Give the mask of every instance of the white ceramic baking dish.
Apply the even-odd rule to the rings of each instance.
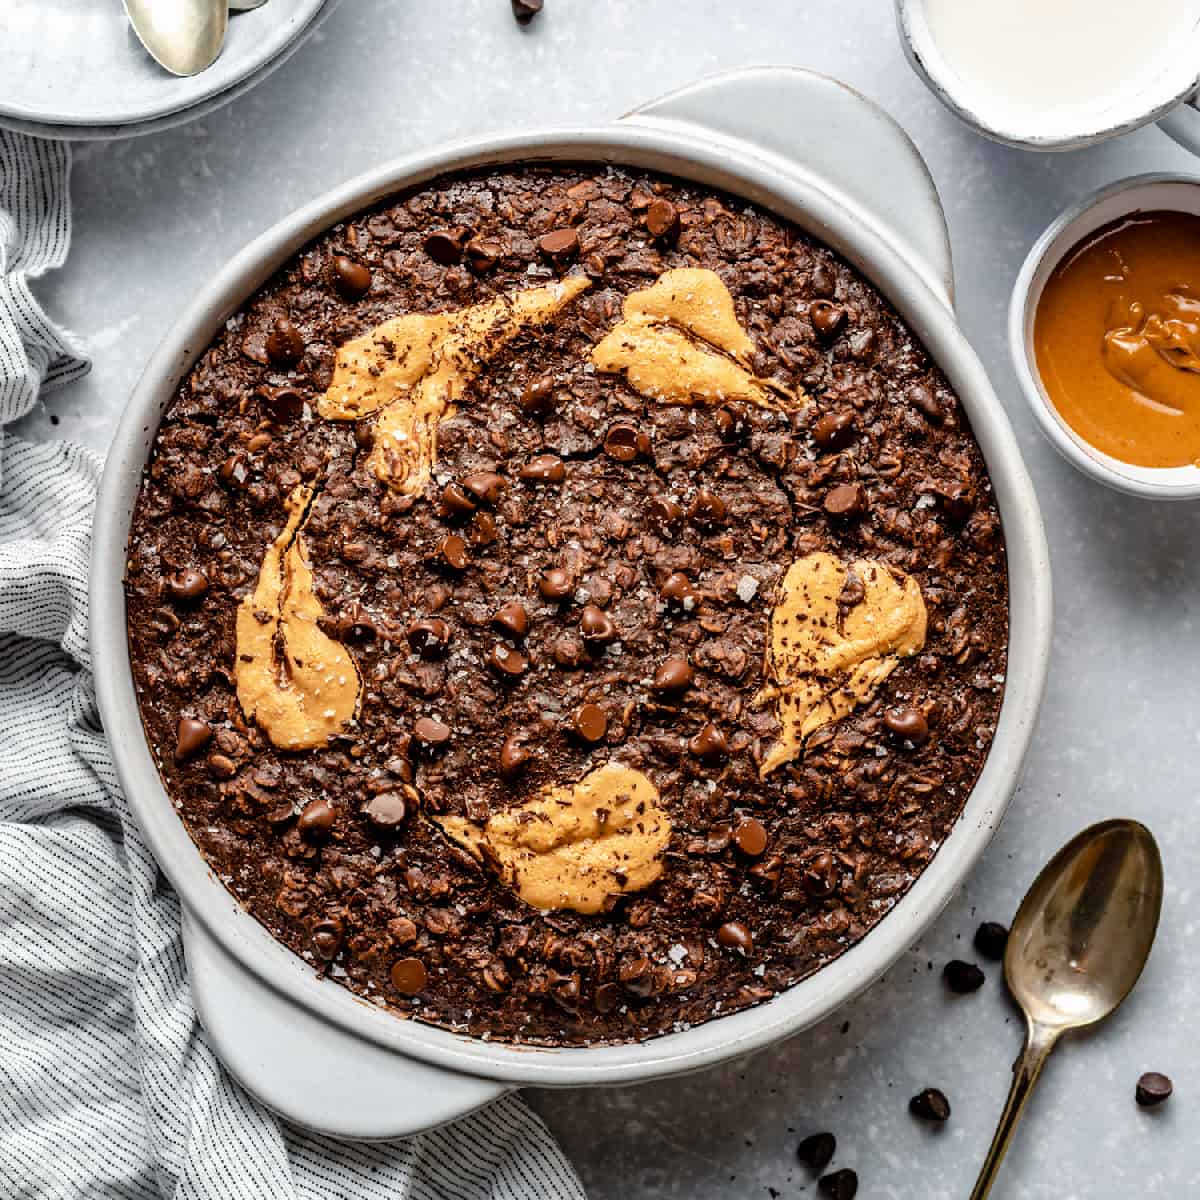
[[[957,889],[992,836],[1014,789],[1041,698],[1051,632],[1051,588],[1047,549],[1037,502],[1005,414],[954,317],[949,246],[942,210],[924,163],[904,132],[879,108],[834,80],[797,70],[761,68],[714,77],[656,101],[608,127],[505,135],[446,146],[385,165],[313,202],[253,242],[215,277],[155,353],[127,407],[108,457],[96,516],[91,585],[91,630],[97,693],[122,784],[158,861],[180,895],[192,989],[202,1022],[222,1062],[265,1104],[302,1125],[357,1139],[403,1136],[454,1118],[519,1085],[570,1086],[625,1083],[699,1069],[751,1052],[812,1025],[871,983],[918,937]],[[154,432],[175,388],[230,314],[304,243],[339,220],[399,190],[450,170],[530,160],[624,163],[706,183],[772,209],[838,250],[890,300],[933,354],[962,398],[989,466],[1009,548],[1011,627],[1007,686],[995,742],[960,820],[917,883],[869,935],[832,964],[759,1007],[637,1045],[552,1049],[505,1046],[398,1019],[318,975],[249,917],[209,870],[171,806],[144,738],[128,660],[122,575],[131,512]]]

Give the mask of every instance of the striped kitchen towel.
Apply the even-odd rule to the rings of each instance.
[[[87,647],[88,533],[101,463],[92,453],[67,445],[29,445],[1,428],[28,412],[43,390],[75,380],[89,368],[70,337],[55,329],[34,298],[27,280],[63,262],[69,246],[68,148],[0,131],[0,1198],[11,1200],[79,1197],[280,1200],[534,1200],[583,1200],[581,1185],[543,1124],[512,1096],[442,1130],[388,1145],[343,1144],[283,1125],[236,1085],[218,1064],[192,1009],[179,928],[179,903],[159,873],[121,795],[94,702]]]

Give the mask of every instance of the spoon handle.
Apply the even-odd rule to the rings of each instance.
[[[1014,1077],[1006,1103],[970,1200],[984,1200],[990,1193],[1003,1158],[1011,1141],[1028,1099],[1059,1036],[1059,1031],[1050,1029],[1031,1020],[1028,1025],[1024,1047],[1014,1067]]]

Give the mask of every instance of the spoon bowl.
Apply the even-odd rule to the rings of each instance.
[[[211,66],[219,55],[224,41],[228,19],[228,0],[123,0],[126,13],[137,36],[151,56],[167,71],[178,76],[195,75]]]

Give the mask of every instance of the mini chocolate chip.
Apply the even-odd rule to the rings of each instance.
[[[420,747],[427,750],[434,750],[444,747],[450,740],[452,733],[451,728],[443,722],[433,717],[424,716],[417,719],[413,726],[413,737]]]
[[[512,0],[512,8],[515,19],[522,24],[527,24],[543,10],[544,0]]]
[[[827,300],[819,300],[810,305],[809,316],[815,330],[820,337],[826,340],[831,340],[836,337],[845,323],[847,314],[844,308]]]
[[[646,211],[644,219],[646,228],[652,237],[663,239],[669,239],[679,234],[680,222],[678,210],[672,202],[661,197],[651,202]]]
[[[443,515],[454,518],[465,518],[476,512],[477,504],[459,483],[450,483],[443,490],[440,497],[440,508]]]
[[[372,278],[370,270],[361,264],[346,256],[337,256],[333,261],[333,276],[336,289],[346,300],[357,300],[367,293],[371,286]]]
[[[511,782],[520,776],[529,760],[530,754],[524,743],[523,736],[517,733],[509,734],[502,744],[500,752],[500,772],[503,779]]]
[[[739,406],[727,405],[714,412],[714,423],[722,440],[729,443],[736,442],[748,432],[748,424],[745,412]]]
[[[510,601],[497,610],[492,619],[492,624],[516,640],[522,639],[527,635],[529,628],[529,617],[524,605],[517,601]]]
[[[753,938],[751,932],[743,923],[736,921],[730,921],[721,925],[717,931],[717,939],[718,943],[728,949],[734,950],[748,958],[753,952]]]
[[[494,506],[498,502],[506,487],[506,483],[502,477],[494,472],[484,471],[472,473],[466,476],[460,481],[464,490],[480,502]]]
[[[673,657],[666,660],[658,667],[653,680],[652,687],[654,691],[671,694],[683,692],[692,684],[694,677],[693,669],[686,659],[681,657]]]
[[[706,490],[702,490],[697,493],[689,507],[689,516],[693,522],[702,527],[714,527],[719,525],[724,521],[726,513],[726,506],[724,501],[718,496]]]
[[[605,435],[604,446],[605,453],[618,462],[627,463],[634,461],[640,455],[649,451],[649,438],[644,434],[639,432],[635,426],[625,423],[618,423],[611,426]]]
[[[479,273],[484,273],[493,269],[497,264],[504,253],[503,248],[500,244],[494,241],[473,236],[466,244],[465,251],[468,264],[473,270]]]
[[[671,606],[682,608],[687,611],[694,609],[698,601],[698,596],[694,589],[688,576],[682,572],[673,572],[667,577],[662,586],[660,593],[663,599]]]
[[[921,1119],[941,1123],[947,1121],[951,1114],[951,1110],[949,1102],[943,1092],[936,1088],[926,1088],[916,1095],[912,1097],[909,1103],[909,1112]]]
[[[668,497],[656,496],[647,503],[647,514],[653,524],[663,531],[668,532],[677,527],[683,516],[682,507],[676,502]]]
[[[175,573],[167,577],[164,582],[165,591],[172,601],[184,604],[194,603],[205,595],[209,586],[209,582],[205,574],[199,570],[188,568]]]
[[[947,987],[956,994],[969,994],[979,989],[984,983],[986,978],[982,970],[975,964],[959,960],[950,960],[944,967],[943,978]]]
[[[820,1132],[804,1138],[797,1148],[797,1157],[806,1166],[819,1170],[827,1166],[832,1160],[836,1151],[836,1137],[830,1132]]]
[[[607,716],[597,704],[585,703],[574,712],[571,719],[571,730],[582,740],[588,743],[596,743],[603,739],[607,731]]]
[[[768,845],[768,836],[765,828],[760,821],[752,817],[743,817],[734,828],[733,835],[734,842],[742,852],[751,857],[758,857],[762,855]]]
[[[945,414],[932,388],[927,383],[914,383],[906,393],[906,400],[923,415],[930,424],[940,426],[945,421]]]
[[[888,709],[884,716],[884,723],[888,730],[898,738],[916,745],[922,745],[929,737],[929,729],[927,721],[921,711],[910,706],[902,706]]]
[[[315,799],[308,802],[301,811],[298,822],[298,828],[301,835],[310,842],[317,842],[325,840],[331,831],[336,819],[336,811],[325,799]]]
[[[524,674],[529,665],[528,659],[520,652],[501,643],[496,643],[489,652],[487,659],[488,666],[501,675],[516,678]]]
[[[207,745],[212,736],[212,729],[207,722],[192,718],[183,717],[178,722],[175,755],[176,762],[183,762],[192,757]]]
[[[438,554],[441,560],[454,571],[462,571],[468,566],[469,558],[466,543],[462,537],[456,534],[451,534],[441,539],[438,545]]]
[[[546,413],[553,408],[555,385],[553,378],[546,376],[532,380],[523,391],[520,402],[523,411],[530,414]]]
[[[579,250],[579,238],[577,230],[571,227],[567,227],[551,231],[542,236],[538,241],[539,248],[544,255],[557,263],[565,262],[574,256]]]
[[[425,618],[414,622],[408,627],[407,636],[410,644],[422,657],[435,658],[444,654],[450,641],[451,631],[448,623],[440,618]]]
[[[848,518],[860,516],[867,510],[867,499],[865,491],[860,484],[838,484],[826,494],[823,504],[826,513],[833,517]]]
[[[462,258],[465,232],[461,229],[444,229],[432,231],[425,239],[423,248],[428,257],[440,265],[451,266],[458,264]]]
[[[405,795],[399,791],[386,791],[377,794],[370,800],[363,811],[372,825],[383,830],[392,830],[401,825],[407,815],[407,804]]]
[[[837,871],[835,861],[829,851],[821,851],[803,867],[802,880],[807,891],[816,898],[823,898],[833,893],[837,883]]]
[[[692,754],[705,761],[719,761],[728,755],[728,745],[726,737],[719,727],[712,723],[707,723],[689,742],[689,748]]]
[[[849,1168],[844,1168],[820,1178],[817,1185],[819,1192],[833,1200],[855,1200],[858,1189],[858,1177],[855,1171]]]
[[[420,959],[413,957],[397,960],[392,966],[390,972],[391,982],[396,991],[404,995],[414,995],[420,993],[426,986],[428,979],[427,970]]]
[[[263,415],[277,424],[286,424],[298,418],[303,412],[306,401],[302,393],[291,387],[268,388],[264,387],[255,394]]]
[[[979,925],[974,937],[974,945],[976,949],[983,957],[992,961],[1002,961],[1005,955],[1009,931],[1004,925],[994,922],[984,922]]]
[[[605,1015],[615,1010],[621,1002],[621,994],[618,985],[614,983],[604,983],[597,987],[594,994],[594,1005],[598,1013]]]
[[[842,410],[823,414],[814,424],[812,428],[813,439],[817,446],[824,450],[833,450],[842,449],[853,441],[855,434],[855,416],[852,411]]]
[[[580,633],[585,643],[591,645],[604,645],[615,641],[618,636],[617,628],[607,613],[594,604],[588,604],[583,609],[580,621]]]
[[[314,949],[319,958],[326,962],[331,961],[336,957],[341,947],[344,935],[344,929],[341,921],[334,918],[329,918],[321,921],[312,928],[311,935],[311,941]]]
[[[561,567],[553,567],[544,572],[539,581],[539,590],[542,596],[549,600],[561,600],[573,594],[573,582],[569,573]]]
[[[1138,1079],[1135,1091],[1135,1098],[1138,1105],[1142,1107],[1155,1107],[1165,1102],[1173,1093],[1173,1084],[1169,1077],[1157,1072],[1146,1072]]]
[[[519,473],[520,478],[527,481],[537,482],[558,483],[565,479],[565,465],[562,459],[556,455],[550,454],[543,454],[534,457],[521,466]]]
[[[302,335],[289,319],[281,317],[275,321],[265,341],[265,349],[271,364],[280,369],[290,368],[300,361],[305,351],[305,344]]]

